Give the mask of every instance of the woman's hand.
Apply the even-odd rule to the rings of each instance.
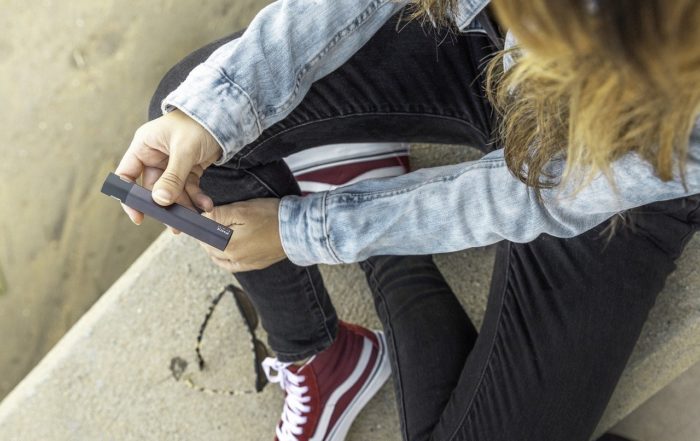
[[[220,267],[231,272],[241,272],[265,268],[286,258],[280,239],[278,217],[279,199],[273,198],[265,198],[234,203],[215,207],[212,211],[203,215],[233,230],[232,236],[225,252],[205,244],[202,244],[214,263]]]
[[[213,208],[213,201],[201,191],[199,181],[203,171],[218,159],[222,153],[222,149],[215,139],[204,127],[181,111],[176,109],[163,116],[148,122],[137,129],[130,145],[114,173],[135,182],[141,177],[144,188],[153,189],[153,200],[161,205],[168,205],[177,202],[190,208],[198,207],[206,212]],[[140,224],[144,214],[122,204],[123,208],[135,224]]]

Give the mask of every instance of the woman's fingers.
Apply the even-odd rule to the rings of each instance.
[[[203,173],[202,167],[195,167],[189,175],[185,187],[185,191],[183,191],[175,202],[193,210],[197,211],[196,207],[203,211],[211,211],[214,206],[213,201],[200,190],[199,183],[199,174]],[[152,189],[156,182],[162,175],[165,170],[155,167],[145,167],[143,173],[143,186],[148,189]],[[178,234],[181,232],[174,227],[169,227],[174,234]]]
[[[222,260],[231,260],[230,256],[225,253],[225,252],[204,243],[201,243],[206,253],[212,258],[214,258]]]
[[[153,198],[158,203],[166,206],[178,200],[184,189],[187,180],[193,169],[197,164],[196,155],[191,144],[185,141],[177,142],[172,139],[169,146],[170,154],[166,168],[154,185],[153,190]]]
[[[137,182],[146,169],[158,164],[167,159],[167,155],[159,151],[152,149],[145,144],[143,140],[143,128],[138,128],[127,150],[116,169],[115,174],[131,182]],[[134,223],[138,225],[142,222],[144,216],[141,212],[122,204],[123,209]]]
[[[131,182],[135,182],[142,173],[144,166],[142,162],[129,150],[124,156],[120,162],[120,163],[115,171],[115,174]],[[122,208],[135,225],[140,225],[144,218],[144,214],[122,203]]]
[[[148,167],[144,167],[143,173],[142,186],[147,189],[152,190],[153,186],[157,180],[163,173],[163,169],[155,167],[151,167],[147,166]]]
[[[240,269],[238,264],[227,259],[223,259],[216,257],[211,257],[212,261],[218,266],[225,270],[229,271],[230,272],[238,272],[242,269]]]
[[[141,224],[144,218],[144,214],[132,208],[125,205],[125,204],[121,203],[122,208],[132,221],[134,223],[137,225]]]
[[[194,211],[197,211],[195,207],[193,202],[187,193],[188,192],[182,192],[175,202],[180,205],[184,206]],[[168,226],[174,234],[180,234],[181,231],[175,228]]]
[[[202,211],[209,212],[213,210],[214,206],[212,199],[202,192],[200,185],[200,176],[195,173],[195,169],[188,177],[185,187],[185,192],[193,203]]]
[[[200,187],[200,176],[203,171],[202,167],[196,166],[188,176],[185,186],[185,191],[181,193],[176,202],[186,206],[192,209],[196,206],[202,211],[211,211],[214,205],[212,200],[207,195],[203,193]],[[143,186],[148,189],[153,189],[155,184],[165,171],[163,169],[152,167],[145,167],[143,174]]]
[[[147,189],[151,190],[156,181],[160,178],[164,170],[160,168],[156,167],[151,167],[147,166],[143,168],[142,179],[142,186]],[[173,234],[179,234],[180,231],[170,226],[166,225],[170,230]]]
[[[141,142],[134,137],[128,149],[121,160],[114,173],[133,182],[135,182],[141,175],[145,165],[137,155],[136,150],[143,147]]]
[[[202,244],[205,250],[215,264],[232,272],[239,272],[265,268],[281,260],[286,257],[279,238],[278,216],[279,210],[279,199],[271,198],[265,198],[227,204],[215,207],[210,213],[204,213],[203,216],[234,229],[234,233],[226,249],[222,251],[208,245]]]
[[[232,260],[224,253],[217,249],[206,244],[200,242],[203,248],[210,258],[214,264],[230,272],[236,272],[241,271],[240,265],[236,262]]]
[[[155,202],[164,206],[176,202],[193,209],[195,206],[204,211],[213,210],[213,201],[199,189],[199,180],[205,169],[220,157],[223,151],[217,142],[205,128],[182,112],[176,109],[167,114],[144,124],[136,130],[130,144],[114,173],[129,181],[136,182],[142,177],[143,186],[151,190]],[[121,205],[135,224],[140,224],[144,215],[137,210]],[[183,193],[187,193],[186,197],[181,197]]]

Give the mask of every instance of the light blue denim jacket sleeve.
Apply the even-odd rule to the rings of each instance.
[[[312,83],[338,68],[365,44],[387,20],[406,4],[408,0],[279,0],[262,9],[252,21],[241,37],[221,46],[204,62],[193,69],[183,83],[166,97],[161,104],[163,114],[177,107],[204,126],[215,138],[223,148],[223,155],[215,164],[220,165],[228,161],[245,145],[255,140],[263,130],[286,117],[300,102],[309,89]]]
[[[299,265],[346,263],[360,261],[374,255],[399,255],[440,253],[487,245],[505,239],[516,242],[529,242],[544,232],[559,237],[574,237],[598,225],[618,212],[656,201],[672,199],[700,192],[700,127],[693,134],[686,177],[687,191],[678,179],[664,183],[654,176],[652,167],[635,154],[629,154],[613,164],[616,192],[605,177],[600,176],[573,196],[565,189],[543,190],[543,203],[538,201],[533,189],[523,184],[508,171],[503,156],[503,150],[498,150],[477,161],[442,167],[423,169],[395,178],[365,181],[349,186],[305,197],[287,196],[281,200],[279,218],[283,248],[291,261]],[[564,165],[561,161],[553,164],[552,172],[560,172]]]

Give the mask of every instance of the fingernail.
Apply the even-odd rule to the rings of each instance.
[[[133,217],[129,216],[130,220],[136,225],[138,225],[136,226],[140,225]]]
[[[171,195],[167,190],[161,189],[159,189],[154,191],[152,195],[154,199],[161,203],[170,203],[171,199]]]

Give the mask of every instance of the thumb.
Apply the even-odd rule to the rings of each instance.
[[[178,154],[178,150],[173,149],[172,154],[168,159],[168,163],[166,169],[153,186],[152,196],[155,202],[161,205],[170,205],[179,197],[183,190],[188,176],[194,166],[193,160],[185,154]]]

